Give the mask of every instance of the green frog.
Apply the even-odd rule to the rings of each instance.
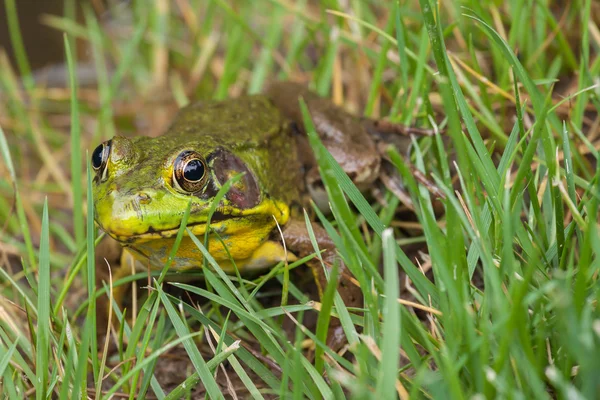
[[[144,137],[127,138],[118,136],[99,145],[92,154],[91,162],[95,175],[93,185],[95,220],[104,231],[122,245],[131,258],[143,261],[137,265],[161,269],[165,264],[186,209],[191,200],[191,210],[187,226],[197,237],[205,234],[209,209],[217,192],[230,178],[243,173],[221,201],[211,219],[208,246],[210,253],[225,271],[234,272],[232,258],[241,273],[269,268],[282,261],[306,256],[314,252],[301,211],[311,197],[320,205],[326,204],[317,166],[305,133],[298,98],[304,97],[322,142],[359,188],[369,188],[380,176],[382,159],[371,131],[376,124],[350,115],[329,101],[307,90],[302,84],[278,83],[270,86],[264,94],[214,102],[202,102],[189,105],[181,110],[166,133],[156,138]],[[188,236],[184,236],[172,267],[176,272],[202,267],[202,254]],[[362,289],[351,282],[349,273],[342,264],[338,289],[347,306],[362,307]],[[332,266],[338,256],[333,243],[322,227],[312,225],[326,264]],[[316,262],[311,265],[320,292],[325,287],[327,280],[321,264]],[[331,329],[330,342],[336,342],[341,333]],[[130,268],[122,268],[117,277],[130,273]],[[115,300],[120,304],[122,295],[115,291]]]

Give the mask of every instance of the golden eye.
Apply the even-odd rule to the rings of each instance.
[[[207,178],[206,163],[200,154],[193,151],[184,151],[179,154],[174,163],[173,172],[173,187],[179,191],[185,193],[194,193],[199,191],[205,185]]]
[[[104,179],[106,175],[106,168],[108,160],[110,155],[112,140],[109,140],[96,147],[92,154],[91,159],[91,164],[93,169],[97,175]]]

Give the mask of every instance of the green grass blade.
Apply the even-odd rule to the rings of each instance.
[[[51,334],[50,327],[50,261],[48,205],[46,198],[44,205],[42,220],[42,230],[40,242],[40,247],[38,275],[38,289],[37,322],[36,333],[37,337],[36,348],[36,374],[37,378],[36,387],[36,397],[38,400],[45,399],[48,382],[50,339]]]
[[[400,305],[398,302],[399,294],[399,287],[398,268],[396,263],[395,250],[395,243],[393,233],[391,229],[386,229],[383,233],[383,241],[385,281],[385,295],[383,313],[382,346],[382,359],[379,368],[376,397],[383,399],[395,399],[396,395],[395,391],[396,387],[397,372],[400,355],[399,351],[401,332]]]
[[[192,338],[196,334],[190,334],[186,326],[160,286],[157,289],[162,303],[165,307],[169,317],[178,335],[182,342],[199,377],[206,389],[209,396],[214,399],[222,399],[224,398],[209,368],[201,355]]]
[[[81,130],[77,92],[76,65],[73,58],[69,37],[65,34],[64,39],[64,43],[69,75],[69,81],[71,92],[71,175],[71,182],[73,202],[73,224],[77,248],[82,248],[84,241],[84,223],[82,202],[83,196],[81,167],[82,163],[81,156],[81,140],[80,138]]]

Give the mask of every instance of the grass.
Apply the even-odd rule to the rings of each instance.
[[[47,88],[32,79],[26,50],[20,37],[17,1],[5,0],[8,23],[16,56],[16,70],[0,54],[0,248],[2,304],[0,319],[0,392],[4,398],[186,398],[207,397],[360,398],[547,398],[592,399],[600,397],[600,308],[598,211],[600,118],[600,8],[590,0],[569,1],[558,7],[547,1],[465,2],[301,1],[266,0],[254,1],[133,1],[114,12],[112,25],[101,23],[96,15],[104,11],[83,6],[80,20],[73,20],[75,1],[66,1],[67,16],[44,16],[44,22],[65,33],[65,51],[70,79],[60,88]],[[204,286],[164,282],[169,266],[152,276],[151,291],[135,310],[114,310],[123,327],[109,337],[110,342],[98,341],[95,297],[113,289],[95,286],[97,233],[91,214],[89,151],[115,134],[161,134],[178,107],[196,99],[221,99],[259,91],[272,79],[308,81],[314,90],[354,112],[433,130],[439,134],[415,140],[409,158],[390,148],[385,155],[401,176],[412,207],[410,211],[389,191],[372,200],[358,190],[312,132],[308,132],[330,200],[331,216],[313,211],[363,291],[365,309],[348,309],[330,284],[321,302],[310,301],[293,271],[306,260],[278,266],[258,277],[228,276],[208,254],[200,237],[193,240],[205,254]],[[82,61],[76,58],[75,38],[89,49],[97,77],[91,86],[74,78]],[[349,344],[340,355],[325,346],[327,320],[339,317]],[[174,287],[189,291],[181,299],[166,289]],[[131,277],[112,281],[112,287],[131,281]]]

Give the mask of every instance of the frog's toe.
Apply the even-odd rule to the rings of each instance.
[[[246,271],[253,271],[262,270],[273,266],[282,261],[294,262],[297,258],[295,255],[283,247],[281,243],[269,240],[265,242],[254,251],[250,257],[238,263],[238,267]]]

